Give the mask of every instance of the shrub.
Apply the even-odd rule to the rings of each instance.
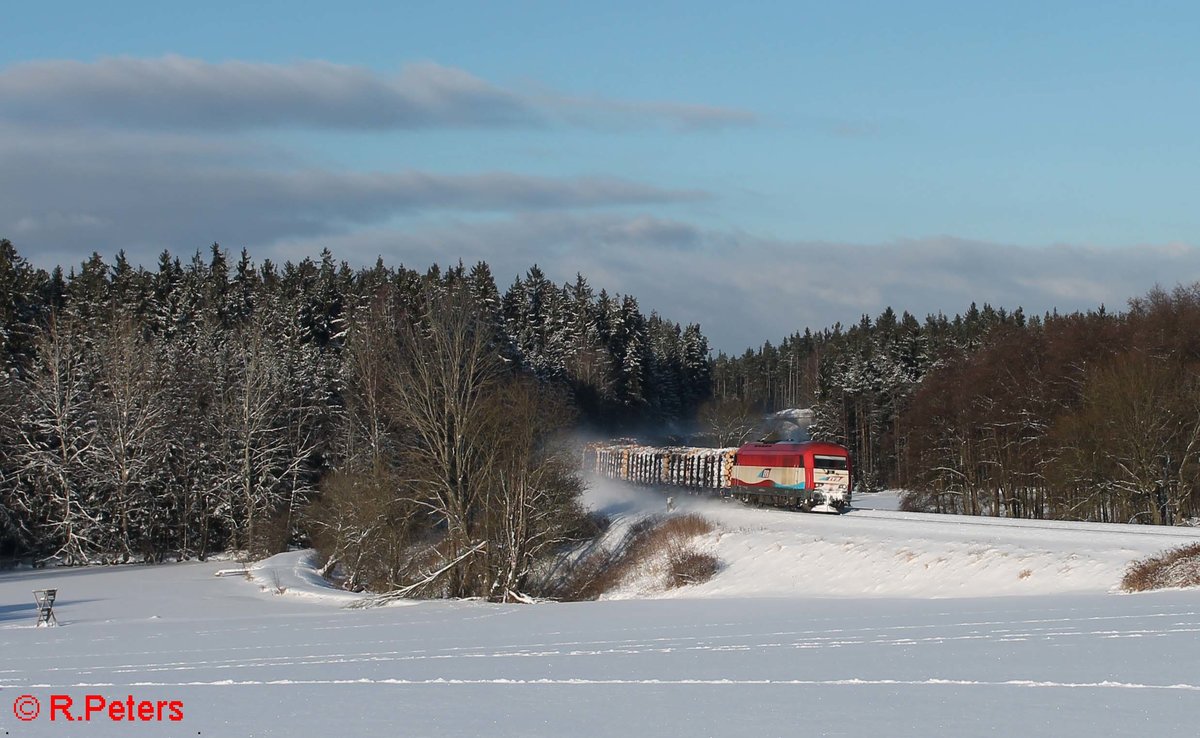
[[[611,550],[598,550],[581,558],[574,567],[557,594],[565,600],[593,600],[614,589],[633,572],[657,560],[665,560],[667,564],[667,587],[676,587],[708,581],[719,569],[719,560],[714,556],[693,551],[689,545],[694,537],[711,533],[714,529],[712,522],[696,513],[665,517],[654,517],[643,519],[632,525],[621,544]]]
[[[1166,588],[1200,586],[1200,543],[1194,543],[1175,548],[1133,563],[1122,579],[1121,588],[1126,591],[1143,591]]]
[[[567,537],[572,540],[587,540],[599,538],[611,527],[612,521],[610,517],[600,512],[590,511],[573,521],[573,525],[567,532]]]
[[[582,557],[569,571],[560,586],[550,592],[551,596],[568,601],[584,601],[597,599],[606,592],[616,587],[628,569],[620,563],[625,559],[620,553],[601,550],[597,550]]]
[[[292,525],[292,516],[285,510],[279,510],[262,519],[255,527],[252,538],[248,542],[247,552],[251,559],[262,559],[286,551],[293,534]]]
[[[940,512],[937,505],[936,499],[936,495],[926,490],[914,490],[910,489],[903,492],[900,497],[899,506],[899,510],[903,512]]]
[[[692,513],[670,517],[663,521],[653,531],[655,535],[670,539],[690,538],[696,536],[708,534],[714,530],[713,523],[699,514]]]
[[[669,559],[668,570],[668,587],[677,587],[698,584],[708,581],[719,571],[720,563],[716,556],[689,549],[685,549],[673,553]]]

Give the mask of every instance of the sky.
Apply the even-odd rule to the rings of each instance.
[[[535,263],[560,283],[582,272],[596,288],[636,296],[644,309],[701,325],[716,349],[732,353],[797,331],[849,324],[884,310],[958,313],[974,302],[1038,312],[1121,306],[1147,290],[1200,280],[1200,138],[1194,132],[1200,113],[1200,7],[1192,3],[1021,2],[795,3],[638,2],[552,3],[71,2],[48,2],[6,8],[0,56],[0,233],[37,266],[76,265],[96,251],[153,268],[162,249],[186,256],[213,243],[279,262],[318,255],[324,247],[357,267],[377,260],[410,267],[486,260],[503,288]]]

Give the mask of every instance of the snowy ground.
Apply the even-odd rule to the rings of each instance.
[[[248,578],[213,576],[230,562],[7,573],[0,576],[0,735],[293,736],[425,735],[632,735],[1057,736],[1195,735],[1200,696],[1200,591],[1130,595],[1109,594],[1128,560],[1183,542],[1186,532],[1085,526],[993,524],[866,510],[839,517],[795,514],[680,498],[680,507],[700,509],[723,529],[704,541],[728,566],[706,586],[664,594],[643,583],[654,599],[621,599],[590,603],[502,606],[471,602],[435,602],[358,611],[341,607],[350,596],[320,588],[300,552],[277,557]],[[48,704],[54,694],[183,701],[184,720],[175,724],[48,721]],[[598,490],[594,501],[622,520],[664,506],[653,493],[611,487]],[[32,588],[58,587],[60,629],[33,629]],[[26,693],[43,703],[39,719],[19,723],[10,707]]]
[[[857,509],[845,515],[804,514],[776,509],[757,509],[732,501],[720,501],[709,497],[673,496],[676,510],[699,513],[717,523],[718,530],[698,542],[698,547],[716,554],[727,566],[718,577],[705,585],[667,592],[656,590],[653,578],[622,592],[623,597],[893,597],[950,598],[1098,592],[1113,590],[1129,562],[1171,547],[1200,540],[1200,529],[1016,520],[897,512],[895,494],[855,497],[855,506],[868,505],[879,509]],[[611,513],[618,522],[650,511],[660,513],[666,509],[664,496],[601,480],[592,492],[597,505]]]

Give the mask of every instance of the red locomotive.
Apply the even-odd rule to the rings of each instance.
[[[851,470],[849,451],[840,445],[820,442],[749,443],[737,449],[729,476],[729,494],[742,500],[827,512],[839,512],[849,507]]]

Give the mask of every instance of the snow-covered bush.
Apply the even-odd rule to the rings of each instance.
[[[689,548],[685,548],[672,552],[668,561],[668,587],[675,587],[685,586],[703,583],[711,579],[720,570],[720,561],[716,556],[710,553],[697,551]]]
[[[1143,591],[1167,588],[1200,586],[1200,542],[1175,548],[1131,564],[1122,581],[1121,587],[1126,591]]]

